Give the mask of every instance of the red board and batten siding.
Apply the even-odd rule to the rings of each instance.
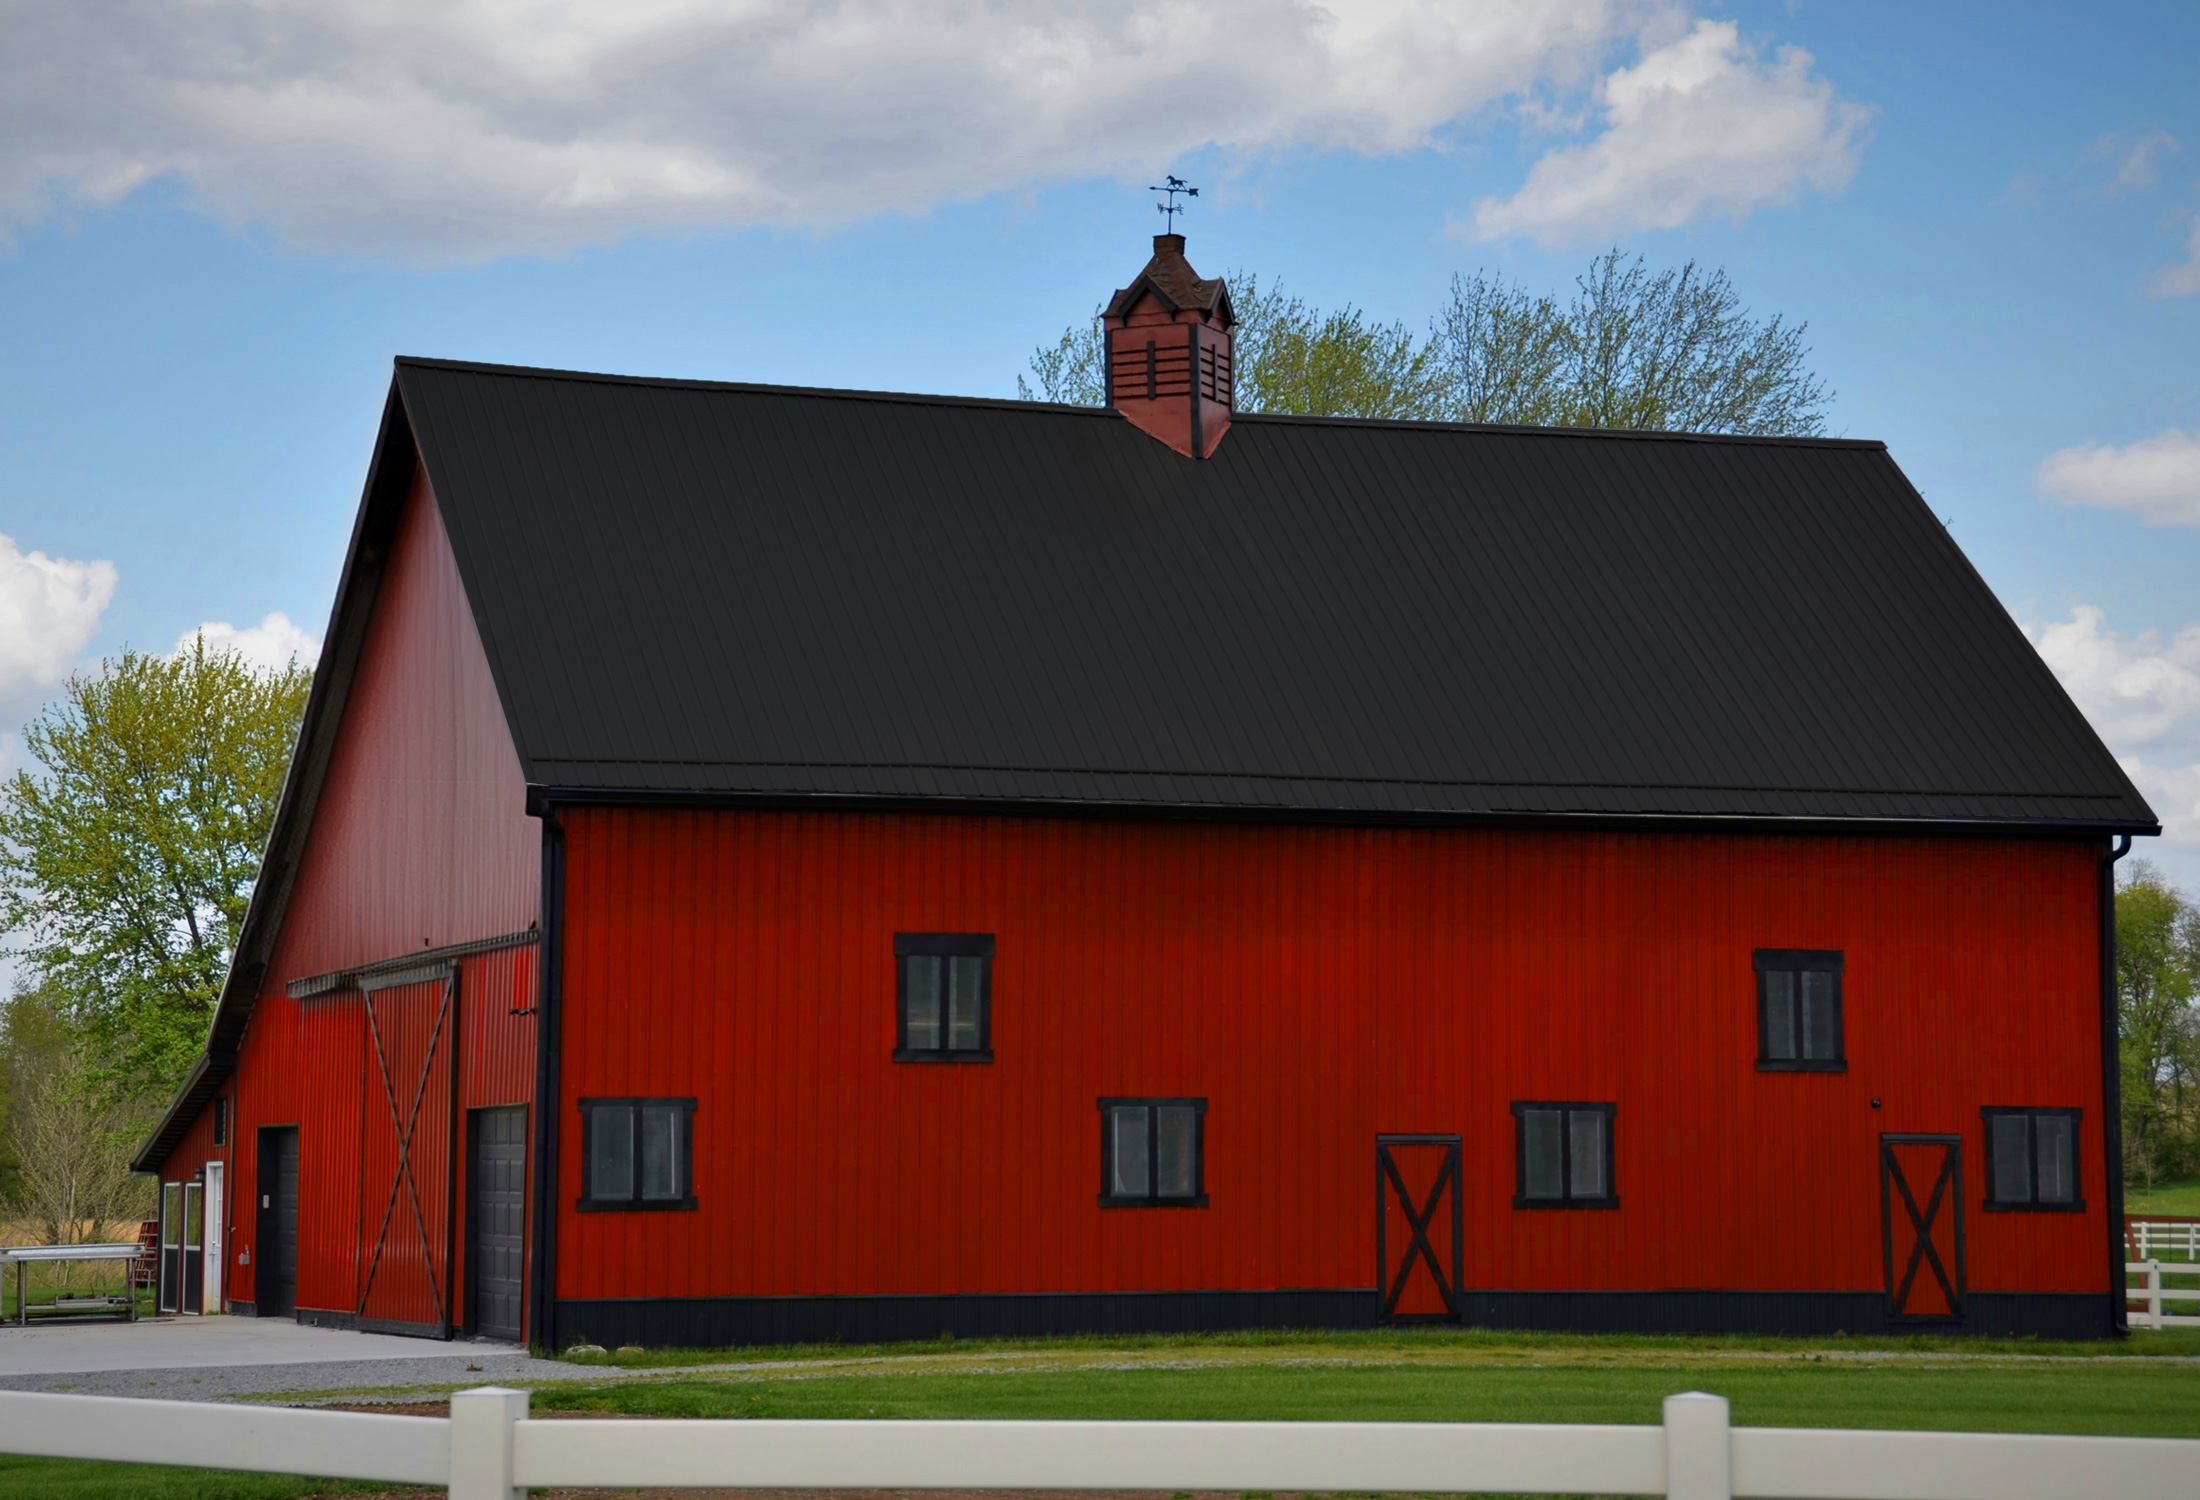
[[[1456,1133],[1463,1138],[1466,1288],[1883,1289],[1877,1144],[1882,1131],[1960,1134],[1972,1289],[2105,1292],[2096,848],[2085,841],[1401,830],[989,817],[568,809],[557,1278],[559,1298],[1370,1287],[1374,1282],[1374,1139],[1378,1133]],[[695,1212],[578,1215],[580,1096],[695,1096]],[[895,931],[994,932],[992,1065],[894,1064]],[[1097,1098],[1106,1095],[1205,1096],[1208,1209],[1158,1212],[1099,1208]],[[1614,1101],[1617,1211],[1515,1211],[1513,1099]],[[1843,949],[1848,1072],[1758,1073],[1753,948]],[[2083,1214],[1985,1214],[1981,1105],[2082,1107]]]
[[[356,989],[295,1001],[283,989],[292,980],[528,929],[539,916],[540,825],[524,811],[524,781],[441,519],[423,476],[417,472],[391,550],[281,933],[233,1073],[228,1297],[252,1301],[258,1128],[295,1124],[301,1132],[298,1307],[340,1313],[354,1312],[384,1206],[370,1178],[391,1168],[377,1150],[371,1124],[388,1129],[388,1113]],[[532,1100],[535,1018],[535,992],[536,952],[527,946],[470,956],[462,961],[457,1055],[460,1156],[466,1109]],[[188,1176],[206,1156],[212,1112],[207,1109],[162,1169],[168,1178]],[[434,1140],[414,1145],[424,1195],[447,1194],[448,1143]],[[432,1002],[434,986],[416,985],[381,996],[410,1010]],[[427,1306],[424,1284],[403,1299]]]

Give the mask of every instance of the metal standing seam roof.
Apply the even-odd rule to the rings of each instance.
[[[1212,459],[1187,460],[1106,409],[627,378],[400,359],[395,388],[440,504],[529,783],[572,793],[844,798],[1446,819],[1586,817],[2022,824],[2151,833],[2155,815],[1880,444],[1239,415]]]

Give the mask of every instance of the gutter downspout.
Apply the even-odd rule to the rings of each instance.
[[[537,1050],[533,1118],[532,1216],[528,1330],[528,1343],[552,1354],[558,1347],[555,1319],[555,1287],[557,1235],[556,1194],[558,1171],[562,950],[564,840],[553,803],[531,787],[528,812],[542,820],[541,927],[537,1006]]]
[[[2104,1149],[2111,1278],[2110,1335],[2127,1338],[2129,1332],[2125,1266],[2127,1257],[2121,1127],[2120,1026],[2116,967],[2115,864],[2131,850],[2131,835],[2117,835],[2111,841],[2099,862],[2100,984],[2103,1097],[2102,1137]]]

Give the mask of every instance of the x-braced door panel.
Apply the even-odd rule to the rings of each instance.
[[[366,1095],[362,1109],[360,1272],[357,1312],[363,1325],[448,1337],[451,1329],[450,1284],[454,1175],[453,1146],[454,1083],[453,1040],[458,972],[456,965],[444,964],[378,977],[366,989]]]
[[[1458,1292],[1463,1260],[1463,1225],[1460,1192],[1461,1141],[1456,1135],[1379,1135],[1377,1146],[1378,1209],[1377,1246],[1382,1318],[1389,1321],[1456,1319],[1460,1316]]]
[[[1965,1278],[1960,1136],[1931,1134],[1885,1134],[1880,1143],[1884,1250],[1889,1319],[1894,1322],[1948,1322],[1962,1319]]]

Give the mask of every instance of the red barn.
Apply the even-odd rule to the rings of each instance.
[[[291,776],[204,1055],[137,1160],[166,1184],[166,1299],[340,1326],[569,1342],[684,1344],[1454,1320],[1515,1328],[2105,1335],[2122,1325],[2111,861],[2156,819],[1880,443],[1318,419],[1232,412],[1229,299],[1168,237],[1108,312],[1110,408],[790,389],[399,360]]]

